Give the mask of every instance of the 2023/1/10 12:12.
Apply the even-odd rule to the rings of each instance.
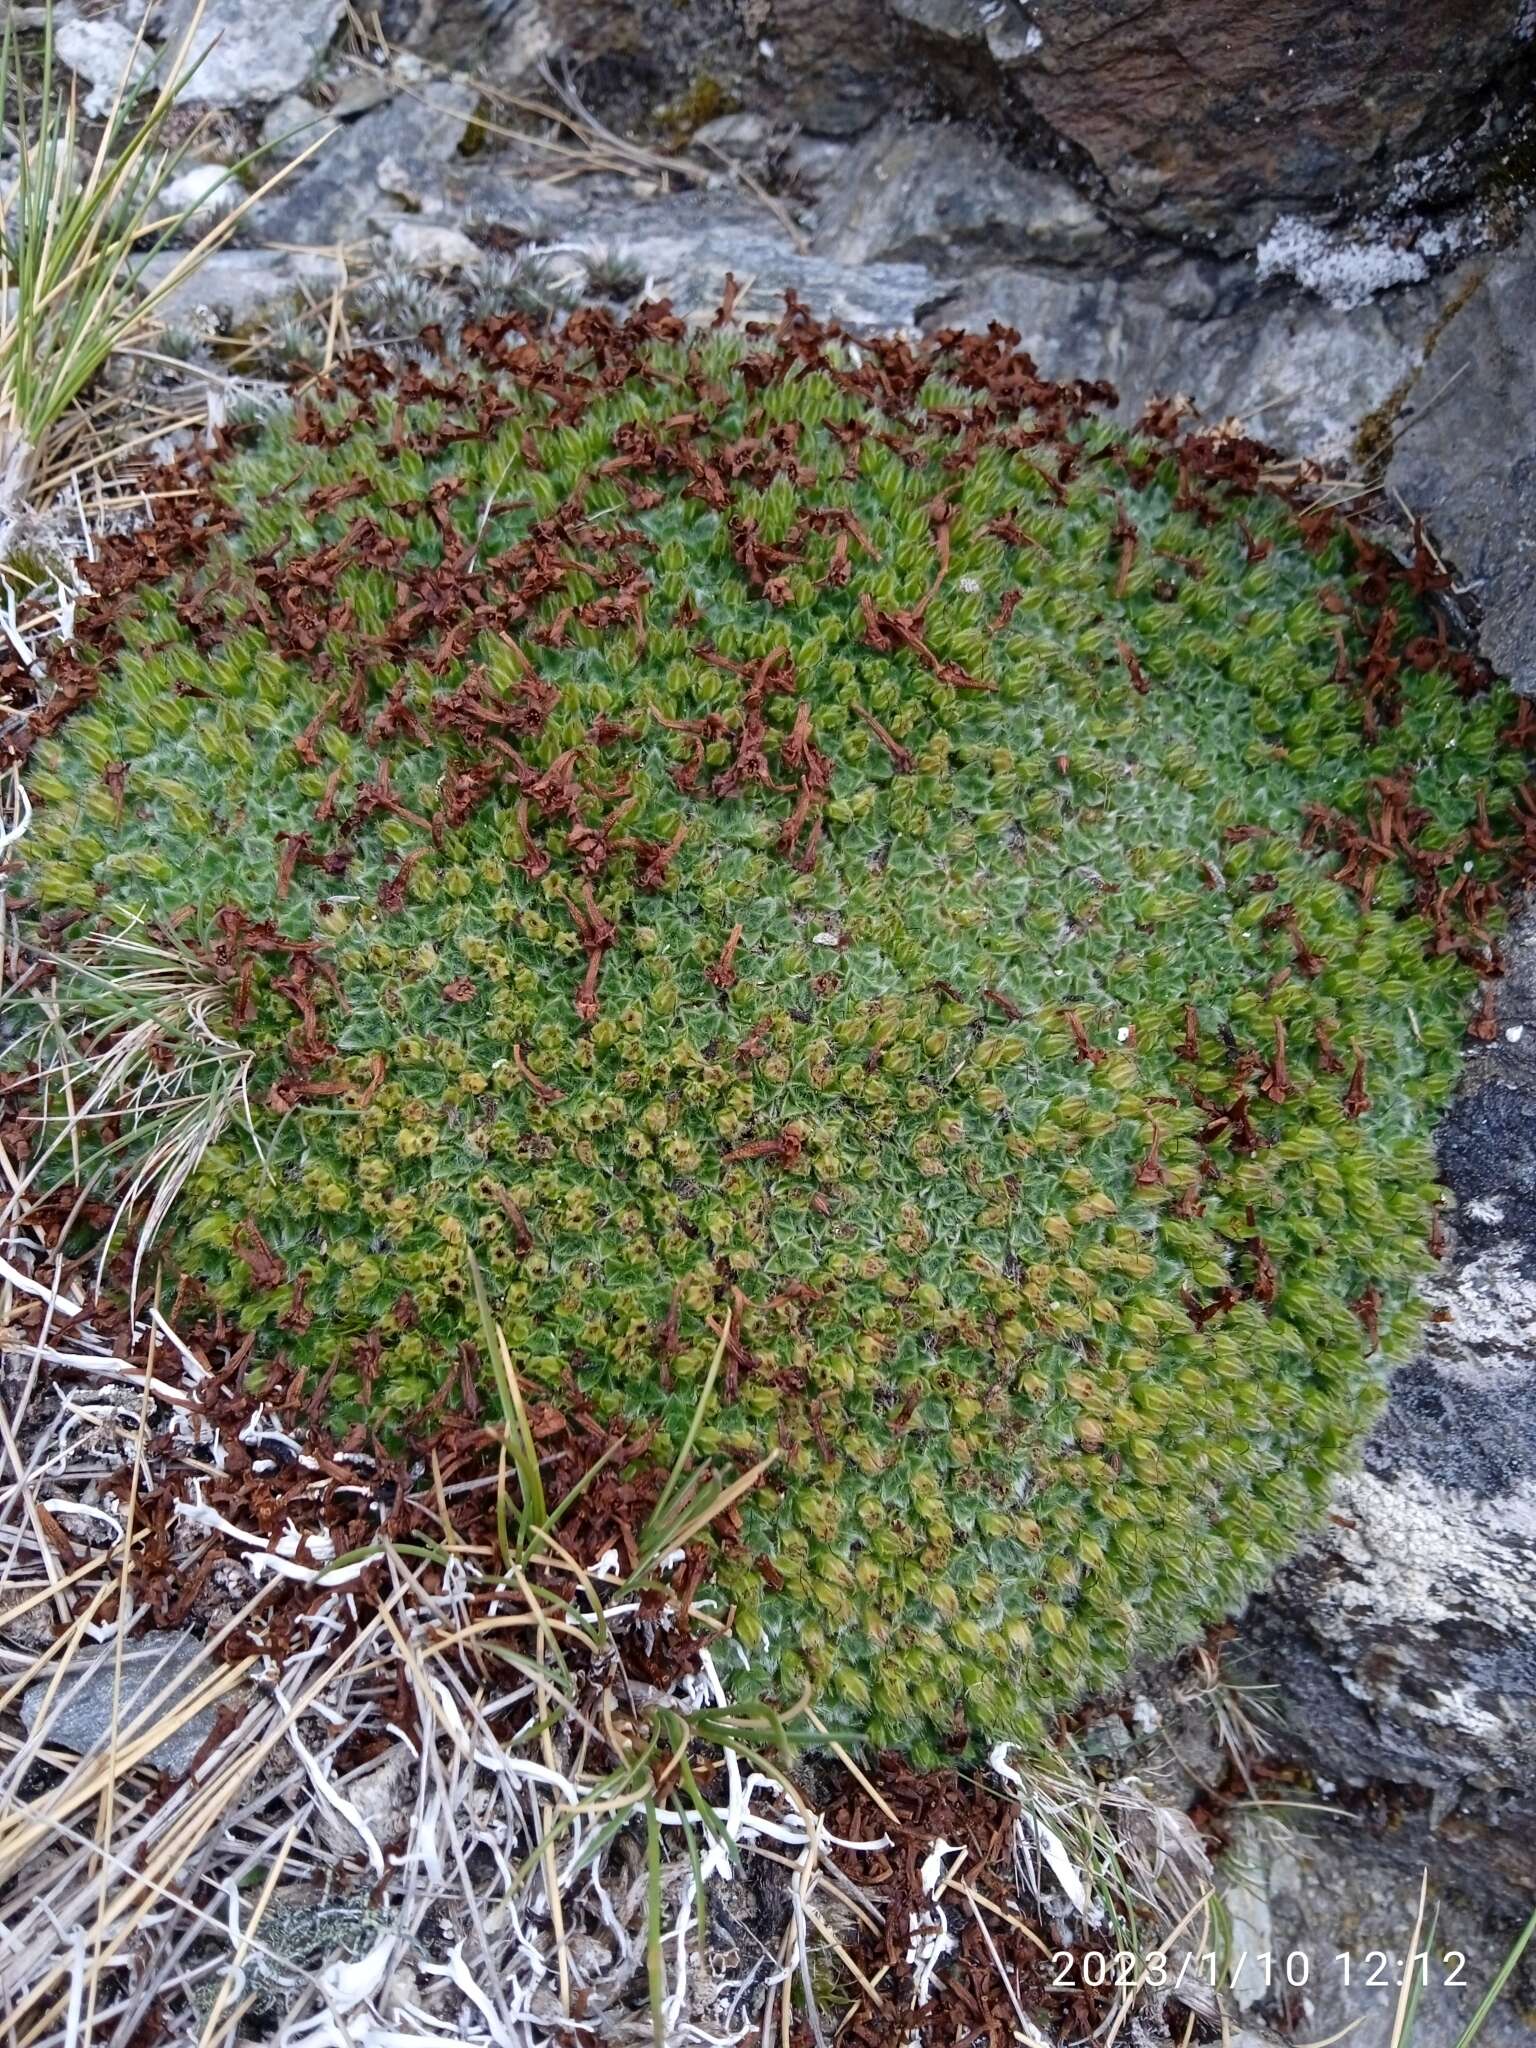
[[[1230,1989],[1251,1971],[1267,1986],[1303,1988],[1326,1968],[1337,1973],[1346,1987],[1400,1989],[1411,1974],[1426,1988],[1434,1982],[1453,1989],[1464,1984],[1465,1953],[1451,1949],[1438,1956],[1426,1950],[1408,1957],[1377,1948],[1359,1956],[1340,1950],[1315,1961],[1308,1950],[1186,1953],[1176,1959],[1159,1950],[1141,1956],[1132,1951],[1054,1951],[1052,1988],[1063,1989],[1173,1985],[1191,1978]]]

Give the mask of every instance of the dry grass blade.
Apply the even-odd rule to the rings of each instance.
[[[1428,1868],[1422,1871],[1414,1924],[1407,1951],[1404,1972],[1394,2011],[1389,2048],[1405,2048],[1411,2042],[1424,1983],[1421,1965],[1427,1958],[1420,1945],[1428,1902]]]

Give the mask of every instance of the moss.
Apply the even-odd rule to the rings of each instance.
[[[705,72],[699,75],[677,98],[656,110],[655,121],[658,131],[675,145],[682,146],[690,141],[699,128],[714,120],[740,110],[742,102],[720,80]]]
[[[252,1133],[233,1119],[178,1202],[163,1251],[257,1340],[310,1375],[334,1416],[423,1435],[474,1386],[473,1246],[527,1381],[680,1439],[723,1330],[729,1363],[703,1448],[779,1464],[712,1566],[760,1680],[928,1754],[955,1733],[1016,1734],[1240,1602],[1317,1515],[1409,1344],[1437,1189],[1430,1131],[1454,1084],[1474,969],[1488,949],[1521,761],[1501,740],[1511,700],[1451,689],[1411,588],[1342,527],[1265,493],[1245,445],[1118,435],[996,337],[844,346],[794,310],[777,336],[694,338],[651,309],[624,326],[591,312],[533,343],[502,321],[469,331],[467,360],[392,373],[373,356],[213,467],[214,517],[142,549],[69,681],[88,706],[37,739],[29,881],[37,904],[174,928],[224,990],[220,1029],[252,1055]]]
[[[1351,445],[1356,471],[1365,479],[1379,481],[1389,461],[1396,436],[1398,420],[1403,406],[1422,372],[1422,361],[1395,385],[1384,400],[1361,420]]]
[[[459,159],[472,159],[483,154],[501,131],[497,122],[498,106],[482,94],[477,99],[475,107],[454,153]]]

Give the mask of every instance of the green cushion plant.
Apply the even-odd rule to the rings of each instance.
[[[1005,334],[852,345],[792,309],[778,330],[692,335],[654,308],[624,327],[591,313],[540,339],[493,320],[401,369],[372,356],[210,461],[203,500],[108,558],[107,592],[37,726],[26,868],[38,925],[62,950],[55,999],[86,1047],[108,1043],[145,948],[163,953],[147,1075],[193,1126],[157,1254],[255,1337],[252,1371],[282,1356],[334,1420],[416,1437],[480,1393],[472,1253],[527,1385],[556,1400],[566,1387],[676,1448],[723,1335],[725,1365],[700,1443],[719,1456],[781,1456],[711,1569],[760,1680],[926,1754],[956,1735],[1014,1736],[1233,1608],[1315,1520],[1409,1343],[1438,1200],[1432,1144],[1519,837],[1512,701],[1445,644],[1423,601],[1441,579],[1421,546],[1411,570],[1264,484],[1251,443],[1098,418],[1096,390],[1044,384]],[[84,1166],[104,1184],[143,1165],[157,1126],[128,1119],[86,1133]]]

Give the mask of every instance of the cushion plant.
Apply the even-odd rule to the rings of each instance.
[[[51,1001],[88,1047],[109,1044],[123,948],[161,948],[176,995],[151,1020],[156,1096],[197,1130],[157,1253],[256,1339],[251,1366],[302,1371],[328,1417],[418,1438],[477,1394],[476,1264],[526,1384],[680,1441],[722,1338],[725,1360],[701,1442],[724,1456],[781,1455],[711,1569],[760,1680],[925,1752],[954,1735],[1015,1735],[1233,1607],[1314,1520],[1414,1333],[1413,1289],[1436,1231],[1433,1120],[1446,1099],[1520,833],[1511,702],[1450,647],[1424,601],[1442,579],[1423,547],[1405,571],[1338,520],[1267,487],[1254,446],[1150,417],[1129,433],[1095,414],[1102,391],[1044,383],[1008,334],[854,345],[792,308],[777,331],[693,335],[654,307],[623,327],[590,313],[541,338],[494,319],[402,367],[360,354],[319,392],[210,461],[201,504],[118,548],[101,570],[108,592],[35,725],[27,876],[38,925],[62,957]],[[84,1136],[83,1169],[152,1197],[154,1125],[110,1120]]]

